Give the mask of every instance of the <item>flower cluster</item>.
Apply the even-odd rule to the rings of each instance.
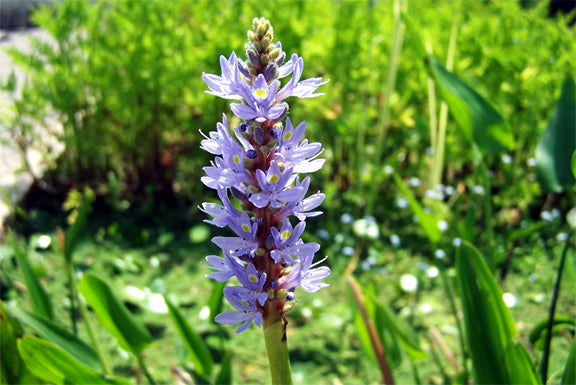
[[[209,89],[208,93],[227,99],[239,101],[230,104],[232,112],[242,121],[231,130],[225,114],[214,130],[201,141],[201,148],[216,156],[210,167],[203,168],[206,175],[200,179],[207,186],[216,190],[222,204],[202,203],[201,210],[213,217],[206,222],[222,228],[228,226],[235,234],[230,237],[214,237],[212,241],[223,250],[223,256],[206,256],[209,267],[215,270],[208,277],[224,283],[235,276],[241,286],[226,286],[224,296],[236,311],[220,313],[215,319],[218,323],[229,324],[243,323],[237,329],[237,334],[245,330],[254,322],[258,327],[272,311],[281,316],[289,309],[295,298],[294,289],[299,286],[312,293],[328,285],[320,282],[331,273],[328,267],[314,267],[313,259],[320,246],[316,243],[305,243],[301,238],[306,226],[305,218],[320,215],[321,211],[313,211],[325,200],[325,195],[319,192],[306,197],[311,179],[300,175],[320,170],[325,160],[318,158],[322,151],[321,143],[309,143],[304,137],[306,121],[294,126],[289,118],[283,122],[290,108],[284,100],[291,96],[307,98],[323,95],[315,92],[323,83],[321,78],[300,80],[303,69],[303,59],[295,54],[287,61],[280,42],[273,43],[273,30],[268,20],[255,18],[253,22],[253,30],[248,31],[249,42],[245,45],[247,60],[242,62],[233,52],[229,58],[220,57],[221,75],[203,74],[203,78]],[[240,202],[236,207],[230,202],[230,194]],[[280,80],[292,76],[282,87]],[[298,223],[294,226],[289,217],[295,218]]]

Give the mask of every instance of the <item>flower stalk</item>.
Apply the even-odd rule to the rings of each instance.
[[[321,78],[301,80],[304,62],[296,53],[287,61],[280,42],[273,43],[274,33],[269,21],[264,18],[254,18],[245,48],[247,61],[240,60],[233,51],[229,58],[220,56],[221,75],[203,74],[203,79],[209,88],[208,93],[225,99],[236,100],[229,105],[231,110],[242,122],[231,129],[226,116],[201,142],[201,148],[216,156],[210,167],[204,167],[206,175],[200,179],[206,186],[216,190],[222,204],[203,203],[200,209],[213,217],[206,222],[221,228],[227,227],[234,232],[234,236],[217,236],[211,241],[221,248],[223,256],[206,256],[207,266],[215,271],[205,276],[225,283],[234,278],[241,286],[226,286],[223,290],[224,296],[234,309],[217,315],[214,321],[224,324],[241,324],[235,332],[242,333],[254,322],[259,328],[263,326],[273,383],[292,384],[285,332],[286,325],[285,314],[294,304],[296,286],[313,293],[328,285],[321,281],[330,275],[330,269],[324,266],[315,268],[314,255],[321,247],[316,243],[305,243],[302,239],[306,218],[321,215],[321,211],[313,211],[325,200],[325,195],[319,192],[306,197],[311,177],[301,175],[318,171],[326,161],[319,158],[323,150],[321,143],[310,143],[304,138],[306,122],[294,125],[288,117],[289,106],[285,100],[289,97],[309,98],[323,95],[314,91],[324,83]]]

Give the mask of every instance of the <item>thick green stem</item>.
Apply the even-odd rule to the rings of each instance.
[[[275,304],[273,301],[268,307],[268,313],[263,322],[263,327],[266,349],[269,363],[272,385],[286,384],[290,385],[293,384],[290,364],[287,345],[286,332],[286,322],[279,316],[275,310]]]

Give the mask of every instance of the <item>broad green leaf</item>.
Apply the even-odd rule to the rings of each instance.
[[[431,243],[437,243],[441,238],[441,231],[438,227],[437,222],[432,215],[426,213],[413,195],[409,188],[408,188],[397,174],[394,174],[393,176],[398,186],[408,201],[412,211],[419,218],[419,223],[422,227]]]
[[[231,356],[230,352],[226,352],[222,360],[219,372],[213,384],[233,384],[232,377],[232,373]]]
[[[57,384],[122,384],[128,382],[117,379],[109,379],[81,363],[65,351],[48,341],[30,336],[26,336],[18,341],[18,350],[29,369],[37,376],[47,382]]]
[[[49,341],[59,346],[85,365],[96,371],[102,370],[98,357],[92,348],[63,326],[53,321],[44,318],[40,316],[11,307],[8,307],[10,313],[40,336]]]
[[[532,363],[521,345],[516,346],[514,340],[518,335],[511,315],[503,300],[501,290],[482,256],[475,247],[465,241],[458,249],[456,263],[468,345],[472,359],[476,383],[486,384],[523,383],[539,383],[539,376],[535,378],[533,382],[522,382],[533,377],[526,374],[516,372],[514,368],[530,368],[530,372],[535,371]]]
[[[14,384],[19,383],[27,369],[19,354],[14,354],[17,350],[17,342],[23,333],[22,328],[18,320],[9,313],[4,302],[0,300],[0,384]]]
[[[27,253],[16,240],[13,234],[10,231],[8,236],[11,241],[12,246],[26,284],[33,312],[48,319],[53,319],[53,307],[49,297],[32,268],[29,262]]]
[[[544,192],[561,192],[567,187],[575,184],[575,176],[573,172],[571,162],[573,163],[572,156],[576,149],[576,88],[574,79],[568,74],[563,84],[561,95],[546,128],[541,137],[536,151],[537,175],[538,181],[541,187]]]
[[[414,360],[426,359],[426,353],[421,349],[417,334],[405,323],[400,321],[391,308],[384,302],[379,300],[374,293],[364,288],[363,292],[368,301],[366,302],[371,302],[375,308],[375,319],[379,328],[383,324],[393,333],[406,351],[407,354]]]
[[[93,200],[93,194],[89,193],[86,193],[82,202],[78,209],[76,217],[74,222],[68,230],[66,234],[64,251],[64,255],[67,261],[72,261],[72,255],[77,244],[78,239],[80,234],[84,227],[87,219],[87,216]]]
[[[572,155],[571,165],[572,171],[572,175],[573,173],[574,178],[576,178],[576,150],[575,150]]]
[[[165,297],[164,298],[172,320],[181,338],[181,340],[188,352],[189,356],[197,371],[201,374],[209,376],[211,374],[214,364],[213,360],[206,345],[200,336],[195,332],[176,307]]]
[[[562,385],[567,384],[565,385],[572,384],[576,384],[576,340],[573,339],[572,344],[565,368],[562,378],[561,383]]]
[[[509,149],[514,141],[509,128],[501,115],[494,107],[472,88],[462,81],[459,77],[445,69],[439,62],[431,58],[427,61],[429,69],[439,88],[441,95],[448,105],[452,116],[468,140],[478,148],[483,155],[490,154],[497,154]]]
[[[525,385],[526,384],[541,384],[541,379],[535,367],[532,362],[530,357],[524,346],[518,342],[511,342],[507,347],[505,354],[506,365],[509,373],[510,373],[511,384]]]
[[[222,312],[223,302],[223,290],[226,285],[226,282],[220,282],[214,281],[208,304],[210,311],[210,318],[212,322],[216,324],[214,317],[218,314]]]
[[[84,274],[79,283],[79,290],[87,302],[94,310],[100,323],[104,327],[116,338],[123,349],[137,355],[149,344],[152,342],[152,338],[148,331],[141,323],[136,320],[125,306],[116,298],[108,284],[101,279],[91,274]]]

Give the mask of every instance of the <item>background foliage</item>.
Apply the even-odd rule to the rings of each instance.
[[[243,353],[242,347],[254,340],[255,330],[224,343],[226,332],[210,323],[203,308],[219,306],[200,260],[215,250],[209,242],[209,231],[197,209],[198,203],[216,198],[199,182],[209,158],[199,148],[200,130],[208,132],[229,108],[227,103],[205,93],[201,73],[220,73],[218,57],[235,51],[242,57],[245,32],[254,16],[267,16],[287,53],[297,53],[305,59],[304,76],[330,79],[319,99],[292,101],[291,120],[307,120],[309,140],[323,142],[327,163],[310,188],[326,192],[325,215],[311,222],[306,236],[319,242],[334,272],[329,289],[312,297],[306,294],[290,315],[289,338],[296,380],[303,383],[365,383],[378,381],[377,367],[353,304],[348,302],[344,273],[352,256],[359,259],[355,275],[381,303],[367,306],[372,317],[385,317],[384,305],[417,333],[421,341],[411,347],[428,353],[417,377],[435,383],[463,378],[470,364],[467,348],[462,351],[452,310],[444,300],[446,284],[459,296],[454,270],[456,256],[455,237],[475,244],[485,257],[502,291],[516,295],[511,311],[520,337],[533,361],[540,361],[543,336],[528,338],[529,331],[542,320],[551,296],[557,260],[570,227],[565,216],[575,204],[572,186],[551,195],[542,190],[535,175],[536,148],[550,120],[566,79],[575,75],[574,34],[565,17],[548,18],[547,2],[530,2],[528,8],[517,2],[415,1],[288,1],[66,1],[35,13],[34,20],[54,37],[52,42],[35,41],[35,52],[27,56],[13,49],[9,55],[30,74],[19,99],[14,78],[1,80],[5,89],[18,97],[15,106],[4,109],[2,128],[23,139],[17,145],[35,146],[41,139],[28,127],[55,113],[62,122],[62,131],[50,132],[66,145],[38,193],[56,196],[58,210],[49,211],[34,201],[15,213],[11,227],[25,237],[33,268],[21,272],[11,264],[13,252],[22,266],[21,246],[2,245],[2,300],[23,306],[22,279],[29,289],[34,272],[53,295],[54,317],[62,322],[71,305],[65,299],[66,264],[74,264],[74,273],[93,272],[110,279],[119,294],[146,324],[156,342],[146,349],[158,380],[171,381],[168,355],[184,366],[190,346],[164,342],[179,340],[169,323],[166,309],[156,313],[158,294],[170,295],[205,341],[215,361],[225,367],[227,351],[233,350],[235,382],[253,382],[261,380],[265,362]],[[430,59],[446,64],[451,37],[455,42],[452,70],[455,78],[491,105],[514,139],[506,153],[478,155],[462,131],[452,102],[446,128],[441,187],[435,186],[431,116],[437,116],[441,108],[431,107],[430,98],[447,98]],[[58,248],[56,226],[67,227],[67,213],[60,209],[67,191],[66,209],[81,207],[83,188],[90,187],[97,195],[74,263],[69,250]],[[392,353],[398,382],[412,382],[417,353],[403,360],[400,348],[390,341],[414,341],[413,336],[392,328],[380,332]],[[111,356],[115,375],[133,376],[134,358],[97,328],[96,337]],[[563,368],[574,332],[573,319],[555,333],[551,370],[557,377]],[[573,296],[561,295],[559,312],[573,318],[576,305]],[[460,356],[455,366],[430,328],[439,330],[450,351]],[[406,273],[418,278],[418,288],[411,292],[399,283]],[[53,242],[47,249],[37,247],[40,234],[49,234]],[[574,258],[568,258],[563,277],[574,277]],[[574,292],[574,280],[564,279],[563,293]],[[406,26],[400,38],[394,27],[399,20]],[[23,351],[42,343],[27,339]],[[394,86],[390,82],[390,69],[397,65]],[[430,78],[436,79],[438,91],[430,92]],[[394,41],[402,48],[394,54]]]

